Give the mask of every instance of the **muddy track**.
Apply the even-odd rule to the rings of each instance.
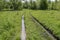
[[[22,17],[22,25],[21,36],[21,40],[26,40],[26,33],[25,29],[24,18],[24,14]]]
[[[54,40],[60,40],[59,37],[58,37],[55,35],[53,33],[48,27],[47,29],[47,26],[42,23],[35,18],[35,17],[30,14],[32,19],[33,19],[33,21],[39,25],[43,26],[42,27],[50,37]]]

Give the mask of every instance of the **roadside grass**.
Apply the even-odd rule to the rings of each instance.
[[[20,36],[21,26],[21,20],[22,12],[18,11],[3,11],[1,12],[0,13],[0,40],[20,40]]]
[[[52,32],[53,30],[53,34],[54,34],[60,38],[60,11],[56,11],[52,10],[48,11],[50,10],[43,10],[45,11],[39,10],[37,11],[33,10],[35,11],[31,10],[31,13],[34,17],[47,26],[47,28],[49,28]]]

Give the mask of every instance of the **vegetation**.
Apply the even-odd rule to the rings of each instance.
[[[21,0],[8,0],[10,1],[4,0],[0,0],[0,40],[22,40],[20,39],[21,31],[21,26],[22,28],[21,23],[22,18],[21,18],[23,14],[25,18],[24,20],[25,22],[26,34],[27,38],[26,36],[26,40],[53,40],[45,31],[44,29],[43,31],[43,28],[41,26],[34,22],[30,15],[30,13],[38,20],[43,23],[43,24],[47,26],[47,28],[51,30],[53,33],[54,34],[58,37],[60,38],[60,17],[59,19],[60,15],[60,1],[55,0],[55,2],[44,0],[40,0],[34,1],[30,0],[30,2],[25,1],[23,4]],[[18,11],[19,10],[21,11]]]
[[[26,32],[27,35],[26,40],[54,40],[47,34],[46,34],[45,30],[43,30],[41,26],[35,23],[32,19],[29,13],[29,10],[25,10],[24,13],[25,11],[24,16],[25,14],[25,20]],[[31,12],[31,11],[30,10],[30,12]]]
[[[42,27],[34,22],[31,17],[29,13],[33,13],[31,14],[38,19],[40,21],[46,25],[47,25],[48,28],[51,29],[56,36],[60,37],[60,33],[59,29],[60,31],[59,26],[59,14],[60,12],[59,11],[46,11],[48,10],[44,11],[38,10],[39,11],[31,10],[25,10],[21,11],[8,11],[2,12],[4,11],[0,12],[0,20],[1,18],[0,23],[0,40],[13,40],[11,39],[16,40],[20,40],[21,28],[21,18],[23,13],[25,16],[25,24],[27,37],[26,39],[29,40],[41,40],[39,39],[44,40],[52,40],[52,38],[47,35],[49,34],[45,34],[47,33],[42,29]],[[55,14],[58,12],[59,12],[57,15]]]
[[[50,9],[55,10],[60,8],[58,7],[60,3],[60,2],[59,2],[56,0],[54,1],[56,2],[52,2],[49,0],[50,1],[44,0],[40,0],[40,2],[37,2],[38,0],[35,1],[31,0],[29,1],[31,2],[25,1],[23,4],[21,0],[20,1],[18,0],[10,0],[8,1],[4,0],[0,0],[0,10],[6,10],[4,9],[11,10],[21,10],[25,8],[26,9],[32,9],[37,10],[35,9],[46,10],[47,9],[52,10]],[[39,5],[37,4],[39,3]],[[1,6],[1,4],[2,4],[2,5]]]
[[[40,3],[40,8],[41,10],[45,10],[49,8],[48,7],[47,0],[41,0]]]
[[[37,19],[42,23],[48,27],[46,28],[49,28],[53,33],[54,34],[60,38],[60,30],[59,32],[60,28],[60,20],[59,15],[60,17],[60,11],[44,11],[40,10],[42,11],[32,11],[32,14],[35,18],[36,16],[36,20]]]
[[[32,1],[32,0],[30,2],[30,8],[36,10],[37,8],[36,1]]]
[[[22,9],[22,5],[21,1],[16,0],[12,0],[8,1],[4,0],[3,1],[1,0],[0,3],[0,10],[8,9],[9,10],[21,10]],[[1,4],[2,4],[2,5],[1,6]]]
[[[22,5],[22,3],[20,2],[17,1],[19,0],[15,0],[11,1],[12,5],[11,5],[13,10],[17,10],[21,9]]]
[[[0,1],[0,10],[4,9],[3,8],[3,2]]]
[[[24,4],[23,2],[23,8],[28,9],[29,8],[29,4],[26,0]]]
[[[6,11],[4,12],[0,12],[0,40],[20,40],[20,36],[21,24],[21,16],[22,16],[21,12],[17,11]]]

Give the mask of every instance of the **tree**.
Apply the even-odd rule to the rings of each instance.
[[[26,0],[25,3],[23,5],[24,8],[28,9],[29,8],[29,4]]]
[[[4,1],[0,0],[0,12],[3,8],[3,2]]]
[[[30,8],[32,9],[36,9],[37,8],[36,1],[32,1],[32,0],[30,2]]]
[[[48,3],[51,4],[51,0],[48,0]]]
[[[51,9],[52,10],[56,9],[54,7],[54,2],[52,2]]]
[[[8,9],[9,3],[5,0],[3,0],[3,7],[4,9]]]
[[[17,3],[19,4],[17,5],[18,7],[17,8],[18,10],[22,10],[23,6],[22,7],[22,2],[21,1]]]
[[[58,4],[57,0],[55,0],[55,1],[50,4],[52,4],[51,7],[52,10],[57,10],[57,2]]]
[[[48,7],[47,0],[41,0],[40,3],[40,8],[41,10],[45,10],[49,8]]]
[[[57,5],[58,1],[56,0],[55,1],[55,11],[57,9]]]
[[[18,10],[22,9],[22,5],[21,1],[15,0],[11,0],[10,2],[12,3],[11,6],[12,9],[14,10]]]
[[[37,6],[35,1],[33,1],[33,7],[31,8],[36,9],[37,7]]]

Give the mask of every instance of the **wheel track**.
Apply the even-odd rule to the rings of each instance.
[[[44,30],[45,30],[48,35],[54,40],[60,40],[57,36],[54,35],[52,31],[48,28],[45,27],[48,27],[39,21],[33,16],[31,15],[33,14],[30,14],[32,19],[33,19],[33,21],[39,25],[41,25],[43,29]]]
[[[24,18],[24,14],[22,17],[22,25],[21,36],[21,40],[26,40],[26,34],[25,29]]]

